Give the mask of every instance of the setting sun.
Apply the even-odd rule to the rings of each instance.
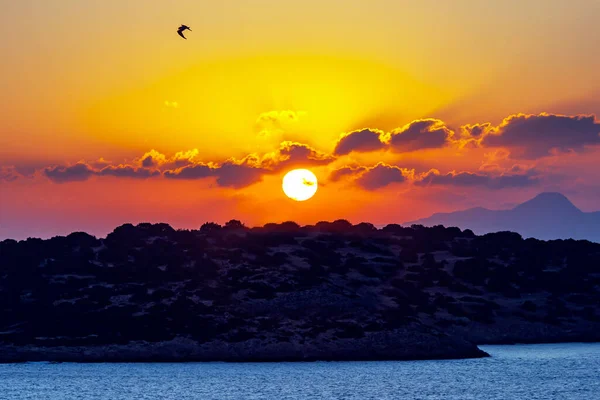
[[[289,172],[283,177],[282,187],[285,194],[290,198],[297,201],[304,201],[313,197],[317,190],[317,178],[312,172],[306,169],[297,169]]]

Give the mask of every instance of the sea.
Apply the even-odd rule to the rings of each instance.
[[[25,363],[0,365],[0,399],[68,400],[73,399],[162,399],[175,400],[198,399],[286,399],[294,400],[315,399],[503,399],[583,399],[588,400],[600,399],[600,343],[568,343],[559,344],[479,346],[492,357],[479,359],[422,361],[259,363],[105,363],[92,364],[72,363]]]

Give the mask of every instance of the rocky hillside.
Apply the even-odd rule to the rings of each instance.
[[[344,220],[301,227],[292,222],[248,229],[235,220],[223,226],[210,223],[195,231],[175,230],[165,224],[121,225],[102,240],[81,232],[48,240],[0,241],[0,360],[155,361],[186,360],[335,360],[452,358],[485,356],[473,343],[539,342],[600,339],[600,245],[584,241],[553,241],[523,240],[518,234],[504,232],[480,236],[455,228],[389,225],[380,230],[367,223],[353,226]]]

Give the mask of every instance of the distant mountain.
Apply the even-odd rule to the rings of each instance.
[[[600,242],[600,212],[583,212],[570,202],[568,198],[559,193],[546,192],[509,210],[491,210],[479,207],[448,213],[437,213],[427,218],[409,222],[406,224],[420,224],[426,226],[442,225],[459,227],[463,229],[470,229],[477,234],[504,231],[515,231],[526,237],[532,237],[544,240],[561,239],[585,239],[596,242]]]

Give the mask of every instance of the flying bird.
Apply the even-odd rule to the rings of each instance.
[[[184,35],[183,33],[186,29],[191,31],[191,29],[186,25],[181,25],[177,30],[178,36],[179,34],[182,38],[187,39]]]

